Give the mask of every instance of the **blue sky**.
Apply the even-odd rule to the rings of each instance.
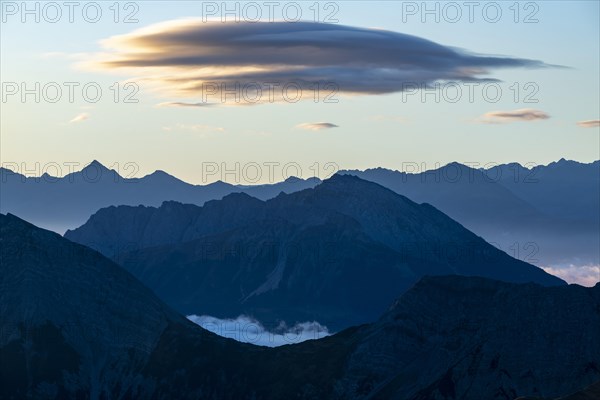
[[[595,1],[571,2],[519,2],[519,22],[515,22],[514,2],[497,2],[503,14],[495,24],[486,20],[481,10],[492,2],[480,2],[469,22],[466,8],[461,6],[462,18],[454,23],[447,20],[455,14],[444,15],[441,2],[439,23],[431,13],[423,23],[420,9],[413,15],[402,14],[409,7],[421,7],[422,2],[337,2],[325,9],[326,2],[319,3],[319,23],[327,12],[335,11],[336,24],[375,32],[385,30],[413,35],[452,49],[457,48],[474,54],[542,61],[550,67],[490,68],[484,78],[498,79],[502,94],[496,103],[485,99],[480,84],[474,90],[472,103],[464,93],[455,103],[446,98],[455,94],[438,92],[440,100],[436,102],[434,94],[397,92],[384,94],[337,93],[337,103],[305,101],[244,106],[221,104],[211,107],[157,107],[160,103],[198,101],[169,93],[163,79],[153,80],[147,68],[129,71],[88,67],[91,60],[103,59],[107,50],[99,42],[162,22],[203,16],[201,2],[147,2],[119,3],[121,21],[127,12],[136,11],[137,23],[113,22],[112,2],[100,3],[103,14],[98,23],[88,23],[76,9],[73,23],[69,23],[63,8],[63,18],[54,24],[41,18],[37,24],[30,15],[23,23],[21,14],[2,1],[1,50],[1,71],[4,96],[8,84],[44,85],[56,81],[63,89],[63,97],[54,104],[43,98],[37,104],[31,95],[23,102],[18,94],[1,99],[1,162],[24,162],[31,169],[35,163],[88,162],[95,158],[108,165],[132,162],[139,165],[138,176],[161,168],[187,181],[201,184],[202,162],[216,162],[231,167],[234,163],[263,162],[295,163],[301,166],[304,177],[313,175],[315,162],[319,163],[319,177],[327,173],[322,166],[329,162],[346,169],[380,167],[401,169],[403,162],[425,163],[428,169],[451,161],[489,163],[513,162],[545,164],[563,157],[588,162],[598,159],[600,150],[599,127],[579,127],[578,122],[599,119],[600,56],[599,3]],[[104,91],[98,103],[89,103],[77,89],[72,103],[66,99],[64,82],[95,83]],[[138,103],[123,103],[123,82],[139,83]],[[543,112],[544,118],[497,117],[503,113],[525,109]],[[305,20],[314,21],[313,2],[299,2]],[[374,75],[352,75],[352,79],[369,86]],[[338,127],[317,130],[303,129],[321,121]],[[121,81],[119,102],[114,101],[110,86]],[[533,11],[538,22],[524,24],[523,19]],[[307,63],[325,55],[307,52]],[[347,78],[334,72],[328,77],[343,80]],[[537,102],[524,102],[527,93]],[[518,87],[519,99],[513,98]],[[263,2],[256,2],[265,12]],[[280,21],[280,11],[273,14]],[[277,48],[284,55],[287,48]]]

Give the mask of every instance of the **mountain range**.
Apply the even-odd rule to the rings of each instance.
[[[185,203],[201,205],[208,200],[219,199],[230,193],[244,192],[261,199],[267,199],[275,196],[282,192],[292,192],[313,186],[321,182],[316,178],[304,180],[293,176],[282,182],[271,184],[247,186],[230,184],[220,181],[205,185],[193,185],[180,180],[160,170],[141,178],[124,178],[116,170],[108,168],[95,160],[80,171],[70,173],[62,177],[55,177],[47,174],[37,177],[28,177],[5,168],[0,168],[0,180],[2,189],[0,193],[0,212],[15,214],[41,227],[61,233],[85,223],[91,214],[101,208],[113,205],[136,205],[158,206],[164,201],[171,200]]]
[[[230,194],[219,200],[208,201],[203,207],[166,201],[160,207],[130,206],[109,207],[99,210],[82,226],[64,234],[70,240],[94,248],[123,266],[180,313],[232,318],[241,314],[251,316],[266,324],[293,323],[315,320],[336,331],[350,326],[374,321],[395,298],[425,275],[443,275],[454,274],[485,277],[511,282],[534,282],[544,285],[565,285],[563,281],[534,266],[508,256],[429,204],[418,204],[380,185],[349,175],[335,175],[316,187],[262,201],[242,193]]]
[[[419,203],[426,202],[436,207],[491,243],[515,257],[540,266],[589,265],[600,265],[600,191],[600,161],[587,164],[562,159],[546,166],[524,167],[517,163],[497,165],[487,169],[470,167],[457,163],[451,163],[438,169],[417,173],[407,173],[379,168],[362,171],[354,170],[340,171],[341,174],[351,174],[380,184]]]
[[[513,257],[544,267],[600,265],[600,210],[600,161],[587,164],[562,159],[547,165],[525,167],[516,163],[497,165],[487,168],[473,168],[456,162],[433,170],[414,173],[408,173],[379,168],[362,171],[354,170],[339,171],[340,174],[352,174],[380,184],[419,203],[429,203]],[[141,178],[125,178],[95,161],[80,171],[58,178],[46,174],[40,177],[28,177],[0,167],[0,212],[11,212],[39,226],[61,233],[80,226],[98,209],[115,205],[132,205],[159,206],[165,201],[176,201],[188,204],[202,205],[207,201],[220,199],[230,193],[246,193],[263,201],[275,197],[281,192],[289,193],[313,187],[321,182],[318,178],[301,179],[292,177],[283,182],[253,186],[233,185],[219,181],[208,185],[190,185],[160,170]]]
[[[600,380],[600,284],[588,289],[577,285],[547,287],[532,283],[516,284],[475,277],[451,276],[424,277],[391,303],[375,323],[354,327],[323,339],[275,348],[259,347],[222,338],[200,328],[173,311],[128,272],[95,251],[9,215],[0,215],[0,311],[0,398],[178,399],[400,399],[405,400],[492,399],[514,399],[520,396],[551,399],[589,387],[575,396],[593,395]]]

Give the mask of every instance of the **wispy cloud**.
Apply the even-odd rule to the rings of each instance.
[[[330,129],[340,127],[337,125],[332,123],[326,122],[318,122],[316,123],[304,123],[297,125],[296,124],[296,128],[306,130],[317,131],[326,129]]]
[[[89,119],[90,115],[87,113],[81,113],[79,114],[69,121],[69,123],[79,123]]]
[[[491,70],[499,68],[541,68],[550,66],[540,61],[520,58],[474,54],[436,43],[423,38],[391,31],[312,22],[236,23],[204,22],[200,19],[183,19],[160,23],[130,33],[109,38],[102,42],[106,52],[94,54],[86,66],[113,71],[117,70],[156,81],[176,97],[199,97],[207,92],[206,85],[210,84],[215,96],[219,96],[223,87],[230,89],[236,85],[249,91],[252,98],[260,92],[265,99],[275,83],[278,88],[291,83],[312,94],[315,88],[333,85],[340,93],[375,94],[399,92],[418,85],[426,86],[438,81],[489,81]],[[235,101],[233,96],[225,102]]]
[[[206,329],[218,335],[234,339],[238,341],[262,346],[275,347],[283,345],[297,343],[308,340],[322,338],[331,334],[326,327],[315,321],[309,322],[298,323],[291,328],[282,323],[271,329],[267,329],[258,321],[252,318],[242,315],[234,319],[220,319],[215,317],[203,315],[204,316],[190,315],[188,319]]]
[[[504,111],[494,111],[486,113],[477,119],[477,122],[497,124],[521,121],[529,122],[548,119],[551,117],[545,112],[540,110],[530,109],[516,109],[518,110]]]
[[[585,121],[581,121],[577,122],[577,125],[584,128],[591,128],[600,127],[600,120],[583,120]]]

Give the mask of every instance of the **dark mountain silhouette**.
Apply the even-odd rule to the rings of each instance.
[[[580,389],[600,380],[600,283],[593,288],[575,286],[545,287],[534,284],[512,284],[480,278],[453,276],[423,278],[389,307],[388,311],[375,323],[349,329],[327,338],[271,349],[239,343],[207,332],[175,313],[132,276],[95,251],[38,228],[12,215],[0,215],[0,288],[1,321],[0,350],[0,398],[223,399],[433,399],[513,399],[519,396],[554,398]]]
[[[600,201],[600,160],[588,165],[563,159],[545,166],[541,165],[528,169],[516,163],[500,165],[489,169],[476,169],[457,163],[452,163],[435,170],[413,174],[379,168],[362,171],[341,171],[340,174],[351,174],[381,184],[419,203],[426,201],[458,221],[466,227],[516,258],[543,266],[564,264],[591,265],[600,265],[600,213],[598,205]]]
[[[335,330],[374,320],[397,295],[411,286],[422,276],[455,274],[486,277],[512,282],[535,282],[545,285],[560,285],[564,282],[538,268],[508,256],[428,204],[420,205],[377,184],[347,175],[336,175],[315,188],[277,197],[264,202],[244,194],[231,194],[221,200],[208,202],[202,207],[166,201],[160,208],[119,206],[100,210],[83,226],[64,235],[68,239],[94,248],[118,262],[156,292],[164,300],[183,314],[207,314],[219,317],[234,317],[240,314],[252,315],[264,323],[276,323],[279,319],[291,324],[299,321],[316,320]]]
[[[553,400],[595,400],[600,399],[600,381],[587,387],[572,394],[565,396],[561,396],[560,398],[556,398]],[[533,397],[530,396],[526,397],[520,397],[515,400],[550,400],[548,399],[543,399],[539,397]]]
[[[578,286],[544,287],[534,284],[513,284],[473,277],[445,276],[424,278],[399,298],[376,323],[348,329],[327,338],[273,349],[278,362],[269,361],[276,375],[267,375],[267,381],[277,380],[282,385],[272,388],[275,398],[289,398],[292,392],[296,398],[432,400],[463,399],[467,400],[498,399],[512,400],[520,396],[532,396],[552,399],[578,390],[600,380],[600,283],[591,289]],[[301,388],[301,394],[280,387],[291,381],[289,388]],[[598,388],[593,386],[582,391],[593,395]],[[256,360],[255,371],[261,372],[261,361]],[[174,359],[189,358],[175,352]],[[594,399],[574,396],[571,400]]]
[[[585,288],[575,285],[549,288],[531,284],[516,285],[472,277],[449,276],[445,277],[424,278],[401,297],[381,319],[374,324],[359,329],[348,341],[356,343],[346,364],[344,376],[337,385],[342,388],[340,398],[359,398],[361,393],[369,393],[370,399],[514,399],[519,396],[532,395],[553,398],[572,392],[599,380],[600,343],[596,340],[600,334],[600,283],[593,288]],[[582,317],[585,313],[595,326],[588,326]],[[581,332],[581,338],[571,342],[565,337],[576,336]]]
[[[272,184],[249,186],[237,186],[219,181],[205,185],[193,185],[182,181],[162,171],[158,171],[141,178],[125,178],[119,175],[117,171],[109,169],[97,161],[94,161],[80,171],[71,173],[61,178],[55,177],[45,174],[39,177],[28,177],[0,167],[0,180],[2,187],[0,194],[0,212],[15,214],[37,225],[60,233],[83,224],[91,214],[103,207],[114,205],[136,205],[158,206],[163,202],[171,200],[200,205],[209,200],[219,199],[228,194],[236,192],[247,192],[258,198],[267,199],[275,196],[281,192],[291,192],[311,187],[321,182],[315,178],[304,180],[292,177],[283,182]]]
[[[161,347],[174,331],[185,332],[170,345],[177,349],[193,339],[204,355],[195,360],[197,368],[202,368],[202,376],[197,377],[196,398],[202,393],[210,393],[206,398],[235,398],[233,394],[240,388],[249,389],[248,382],[234,379],[234,366],[218,358],[237,353],[250,347],[218,337],[197,327],[171,310],[148,289],[127,272],[95,251],[69,241],[54,233],[37,228],[14,216],[0,214],[1,268],[0,294],[2,309],[0,347],[0,399],[39,398],[150,398],[161,378],[153,372],[165,360],[170,360]],[[228,377],[232,381],[231,388],[215,383]],[[172,379],[169,384],[177,385],[176,379]],[[233,382],[240,382],[238,389]]]

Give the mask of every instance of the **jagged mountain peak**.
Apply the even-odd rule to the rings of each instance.
[[[385,193],[399,197],[404,197],[377,183],[363,179],[355,175],[347,174],[335,174],[328,179],[324,180],[320,184],[315,187],[315,191],[321,191],[326,189],[339,190],[346,192],[354,192],[358,195],[365,197],[373,195],[378,195]],[[370,190],[367,193],[366,190]]]
[[[235,186],[231,184],[221,180],[217,180],[217,181],[211,183],[205,186],[207,186],[217,188],[235,188]]]
[[[246,202],[248,201],[256,203],[264,203],[264,202],[244,192],[235,192],[228,194],[221,199],[220,201],[226,202],[231,202],[235,203],[240,202]],[[216,201],[220,200],[212,200],[212,202]]]
[[[296,183],[303,180],[302,178],[295,176],[289,176],[288,178],[284,180],[284,182],[289,183]]]
[[[82,171],[89,170],[111,171],[113,171],[101,163],[99,161],[94,159],[94,160],[85,166],[82,170]]]
[[[171,181],[173,182],[182,183],[186,183],[174,176],[162,170],[157,170],[147,175],[140,179],[149,179],[156,182],[167,183]]]

